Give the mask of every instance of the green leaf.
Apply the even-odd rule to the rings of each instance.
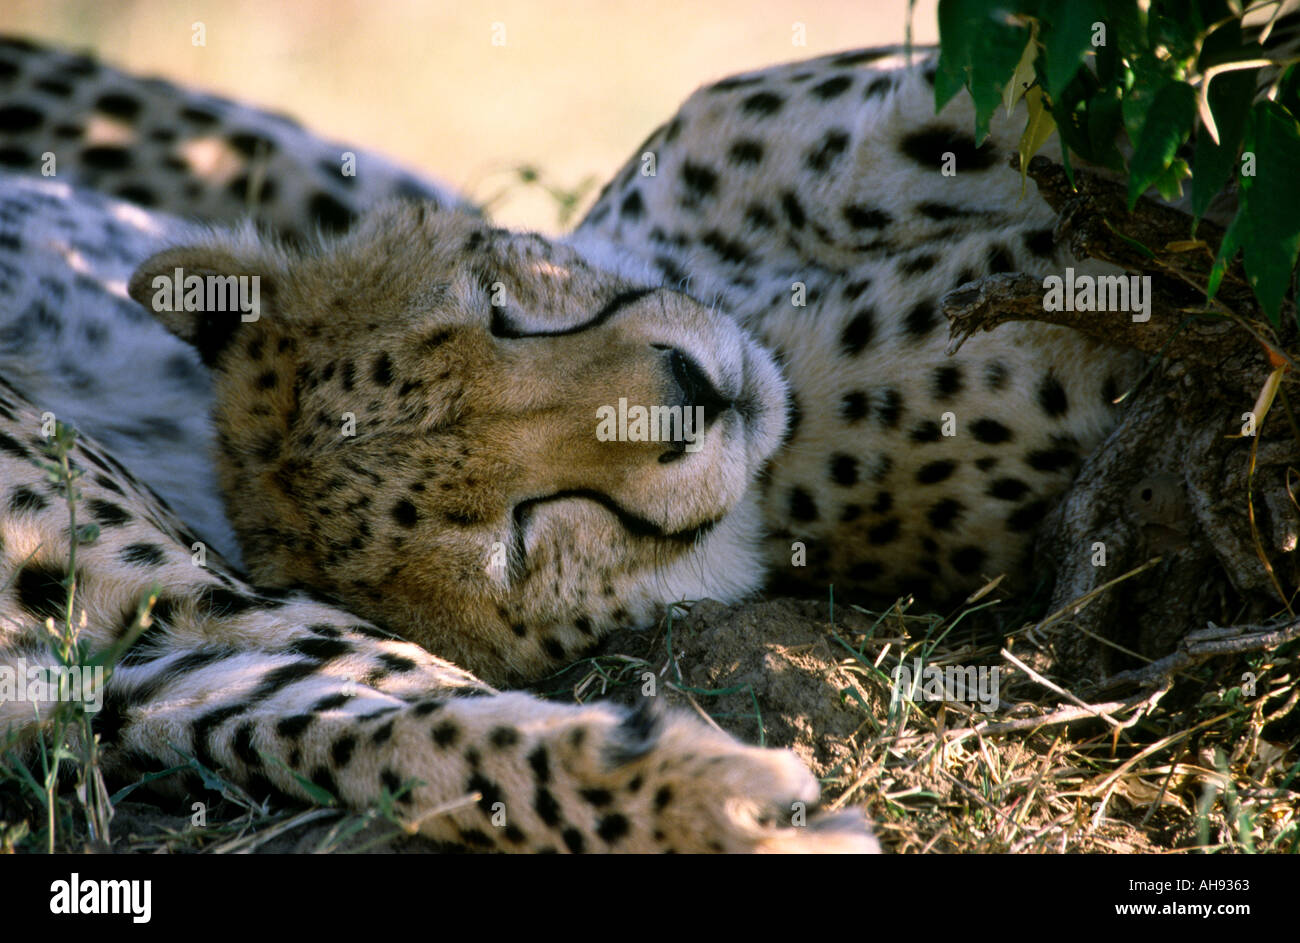
[[[939,0],[940,57],[935,82],[936,111],[942,109],[963,86],[969,89],[975,105],[976,142],[981,144],[988,135],[991,116],[1002,101],[1004,88],[1014,73],[1030,37],[1030,30],[1012,19],[1004,0]]]
[[[1280,80],[1278,93],[1274,100],[1295,115],[1300,116],[1300,63],[1289,67],[1283,72]]]
[[[1037,27],[1031,25],[1031,38],[1027,43],[1012,77],[1003,89],[1003,104],[1009,117],[1012,114],[1016,105],[1034,83],[1037,71],[1036,62],[1039,52],[1039,47],[1036,39]]]
[[[1241,196],[1239,209],[1222,244],[1211,275],[1210,288],[1216,292],[1225,268],[1240,246],[1245,274],[1265,314],[1274,325],[1279,324],[1281,305],[1290,286],[1300,246],[1300,154],[1300,122],[1289,112],[1274,102],[1265,100],[1256,104],[1251,112],[1245,151],[1255,156],[1255,176],[1240,175]]]
[[[275,766],[288,773],[309,796],[313,802],[320,806],[331,807],[337,805],[337,799],[327,790],[298,773],[277,757],[258,749],[259,755],[267,765]],[[210,786],[207,788],[219,788]]]
[[[1238,153],[1244,134],[1246,121],[1255,92],[1258,70],[1243,70],[1220,74],[1210,82],[1206,97],[1220,138],[1217,145],[1208,133],[1198,133],[1193,157],[1192,210],[1197,221],[1203,216],[1215,196],[1223,189],[1237,162]],[[1232,22],[1206,37],[1200,62],[1201,69],[1236,58],[1234,54],[1240,45],[1241,35],[1239,22]]]
[[[1159,184],[1162,195],[1177,191],[1177,185],[1186,170],[1186,164],[1176,158],[1177,149],[1187,140],[1196,118],[1196,92],[1191,86],[1181,82],[1171,82],[1158,92],[1146,116],[1130,166],[1128,204],[1130,211],[1144,191],[1153,184]]]
[[[1153,3],[1148,14],[1148,37],[1151,47],[1163,46],[1174,60],[1188,61],[1196,54],[1196,44],[1200,19],[1183,0],[1177,7],[1167,3]]]
[[[1116,86],[1101,88],[1089,69],[1079,71],[1052,106],[1052,115],[1065,145],[1086,160],[1118,170],[1123,169],[1123,162],[1115,143],[1121,124],[1121,89]]]
[[[937,114],[966,84],[968,71],[970,67],[972,35],[965,20],[966,13],[960,0],[941,0],[938,11],[940,42],[940,53],[935,80],[935,109]]]
[[[136,781],[123,787],[112,795],[109,800],[111,804],[116,805],[138,788],[149,783],[191,768],[189,763],[171,767],[167,769],[146,774]]]
[[[1144,53],[1131,60],[1131,82],[1123,97],[1123,113],[1124,127],[1133,146],[1137,146],[1149,112],[1157,96],[1172,80],[1166,72],[1162,63],[1149,53]]]
[[[1106,45],[1102,47],[1118,57],[1133,59],[1141,52],[1147,49],[1147,26],[1145,16],[1136,0],[1103,0],[1104,17],[1103,21],[1106,25]],[[1097,56],[1102,57],[1101,48]]]
[[[1029,89],[1025,96],[1027,108],[1027,124],[1018,144],[1022,199],[1025,193],[1027,174],[1027,167],[1030,160],[1046,142],[1055,130],[1055,124],[1045,104],[1045,97],[1041,87],[1035,86]]]
[[[1092,46],[1094,23],[1104,22],[1105,12],[1101,0],[1073,0],[1053,12],[1051,23],[1045,27],[1044,43],[1046,64],[1045,71],[1047,93],[1055,101],[1078,70]]]

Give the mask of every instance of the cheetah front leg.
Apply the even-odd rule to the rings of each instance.
[[[818,797],[817,782],[792,753],[747,747],[687,716],[646,710],[632,712],[610,705],[562,706],[519,693],[444,696],[454,687],[395,694],[329,674],[322,662],[298,655],[197,649],[170,654],[149,666],[124,667],[114,678],[95,727],[123,768],[144,757],[168,766],[193,756],[260,799],[279,793],[296,800],[312,798],[303,779],[328,792],[347,808],[367,808],[389,793],[410,826],[432,839],[488,850],[515,852],[636,852],[877,851],[859,813],[820,818],[811,814]]]

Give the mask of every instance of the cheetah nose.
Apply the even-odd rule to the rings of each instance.
[[[706,429],[722,413],[735,405],[720,393],[696,361],[678,348],[667,348],[668,368],[681,393],[681,405],[688,407],[703,407]]]

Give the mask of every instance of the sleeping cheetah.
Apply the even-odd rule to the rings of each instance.
[[[479,808],[427,819],[430,834],[510,850],[867,847],[860,823],[837,817],[808,833],[770,822],[773,805],[810,799],[816,788],[785,754],[746,749],[679,716],[656,725],[603,708],[558,708],[484,686],[529,680],[565,664],[616,626],[645,624],[680,599],[735,599],[764,585],[948,596],[1020,567],[1035,522],[1114,421],[1112,402],[1133,377],[1133,361],[1058,328],[1016,323],[968,341],[960,356],[947,359],[936,301],[944,291],[992,271],[1103,270],[1068,258],[1051,238],[1052,215],[1005,165],[1024,117],[998,118],[988,141],[976,147],[964,99],[933,115],[930,60],[908,65],[891,48],[842,54],[732,78],[702,89],[635,153],[574,233],[561,241],[508,232],[449,205],[384,203],[343,234],[311,238],[300,215],[265,217],[293,237],[281,242],[251,228],[209,231],[46,182],[6,181],[4,211],[24,232],[4,293],[3,336],[40,327],[23,303],[55,306],[56,342],[109,313],[100,348],[67,365],[0,346],[0,366],[39,409],[62,394],[58,413],[105,440],[149,441],[147,414],[130,430],[96,389],[100,372],[126,349],[150,382],[164,362],[187,387],[164,416],[201,439],[211,396],[217,475],[251,585],[220,562],[191,567],[192,546],[229,540],[204,482],[206,455],[195,449],[121,465],[83,444],[87,510],[103,529],[79,581],[93,641],[108,645],[152,579],[164,582],[151,630],[114,675],[106,741],[124,770],[171,764],[180,745],[244,784],[302,795],[281,763],[359,805],[413,777],[416,818],[467,791],[481,794]],[[67,524],[29,460],[40,446],[36,413],[14,404],[9,460],[25,491],[4,517],[11,651],[34,651],[36,626],[50,613]],[[12,105],[40,113],[39,127],[6,131],[5,148],[35,154],[45,124],[89,129],[103,108],[91,92],[39,99],[33,78],[55,54],[7,46]],[[698,451],[679,442],[602,441],[595,419],[618,401],[701,408],[705,424]],[[261,309],[251,321],[223,304],[167,311],[165,287],[176,272],[259,277]],[[155,112],[112,101],[132,140],[154,133]],[[200,535],[182,532],[147,492],[157,476],[185,522],[207,522]],[[112,179],[78,179],[122,192],[158,169],[127,162]],[[272,194],[286,174],[327,172],[278,147]],[[485,824],[495,798],[520,811],[513,834]],[[98,81],[139,104],[132,79],[104,70]],[[77,135],[59,159],[63,168],[89,164]],[[90,389],[72,396],[66,374],[80,366]],[[193,127],[166,140],[183,156]],[[184,158],[165,174],[202,177]],[[409,641],[391,640],[350,611]],[[127,293],[157,320],[126,306]]]

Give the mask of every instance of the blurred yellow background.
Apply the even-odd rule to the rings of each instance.
[[[136,73],[157,75],[292,115],[323,134],[388,155],[446,182],[488,207],[499,223],[556,231],[558,205],[540,187],[520,185],[517,167],[528,164],[541,170],[543,182],[570,191],[588,176],[601,185],[698,85],[741,71],[844,49],[903,41],[909,13],[908,0],[471,0],[433,3],[411,0],[5,0],[0,5],[0,31],[79,48]],[[914,43],[936,42],[936,0],[918,0],[912,15]],[[204,23],[206,46],[191,44],[193,23]]]

